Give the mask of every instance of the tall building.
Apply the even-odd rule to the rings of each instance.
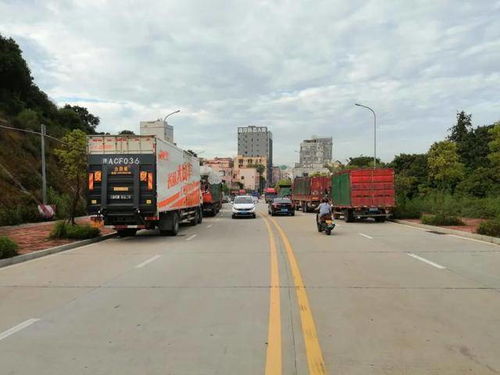
[[[140,121],[140,135],[152,135],[174,144],[173,126],[169,125],[161,119],[153,121]]]
[[[326,163],[330,163],[332,159],[332,137],[324,137],[320,138],[312,137],[312,139],[307,139],[302,142],[300,146],[300,158],[299,163],[301,167],[310,167],[316,165],[323,165]]]
[[[315,173],[329,173],[329,170],[325,166],[325,164],[330,164],[332,160],[332,137],[325,137],[319,138],[314,136],[310,139],[307,139],[302,142],[300,146],[299,163],[296,163],[293,169],[293,177],[302,176],[306,176]]]
[[[238,155],[245,157],[265,157],[267,162],[266,167],[266,183],[270,186],[272,179],[272,168],[273,146],[272,134],[267,127],[253,126],[248,126],[246,127],[238,127]]]

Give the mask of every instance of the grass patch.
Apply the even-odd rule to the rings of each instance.
[[[461,226],[466,224],[459,218],[455,216],[449,216],[442,214],[438,214],[436,215],[423,215],[421,219],[421,220],[423,224],[439,226]]]
[[[490,236],[496,237],[500,237],[500,219],[496,219],[488,220],[480,223],[480,224],[477,230],[477,233]]]
[[[459,217],[491,219],[496,218],[500,218],[500,197],[492,197],[480,198],[460,195],[456,194],[430,193],[423,196],[412,198],[413,199],[398,198],[396,208],[394,212],[394,217],[402,219],[418,218],[424,213],[435,215],[455,216]]]
[[[12,257],[18,255],[17,251],[18,247],[17,243],[5,236],[0,236],[0,259]]]
[[[73,225],[64,221],[58,221],[54,226],[48,238],[55,239],[62,239],[60,238],[69,239],[87,239],[96,237],[100,235],[100,229],[93,227],[89,224],[77,225]]]

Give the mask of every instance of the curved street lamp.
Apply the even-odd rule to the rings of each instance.
[[[362,107],[367,109],[371,111],[373,115],[374,121],[374,152],[373,167],[375,170],[376,166],[376,115],[375,111],[371,108],[367,106],[361,104],[355,103],[356,106]]]
[[[167,118],[172,115],[180,112],[180,110],[175,110],[177,111],[172,112],[165,116],[163,121],[167,123],[168,125]]]

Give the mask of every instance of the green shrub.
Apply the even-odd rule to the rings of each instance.
[[[500,237],[500,219],[498,218],[496,219],[488,220],[481,223],[480,224],[478,228],[477,233],[490,236],[499,237]]]
[[[436,215],[423,215],[421,219],[422,223],[424,224],[440,226],[456,226],[465,225],[465,223],[459,218],[455,216],[449,216],[442,214],[438,214]]]
[[[417,213],[427,213],[436,215],[440,214],[448,216],[454,216],[474,218],[491,218],[500,217],[500,196],[494,196],[482,198],[473,197],[457,194],[454,195],[435,192],[409,199],[399,198],[397,202],[397,206],[395,213],[395,218],[415,218]]]
[[[54,226],[51,232],[49,237],[53,239],[63,238],[70,239],[85,239],[92,238],[96,237],[100,235],[100,229],[93,227],[88,224],[78,225],[73,225],[64,221],[58,221]]]
[[[417,219],[421,217],[422,211],[418,204],[417,205],[414,201],[408,200],[404,201],[395,207],[393,214],[394,218],[399,219]]]
[[[17,253],[18,245],[14,241],[9,238],[5,236],[0,236],[0,259],[5,258],[7,258],[15,256],[19,253]]]
[[[63,221],[59,221],[55,223],[49,236],[49,238],[56,239],[63,238],[67,238],[67,228],[68,224]]]

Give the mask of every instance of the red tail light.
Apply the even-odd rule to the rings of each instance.
[[[150,172],[148,172],[147,175],[147,189],[149,190],[153,190],[153,174]]]
[[[89,172],[88,179],[88,188],[89,190],[93,190],[94,188],[94,174],[92,171],[90,174]]]

